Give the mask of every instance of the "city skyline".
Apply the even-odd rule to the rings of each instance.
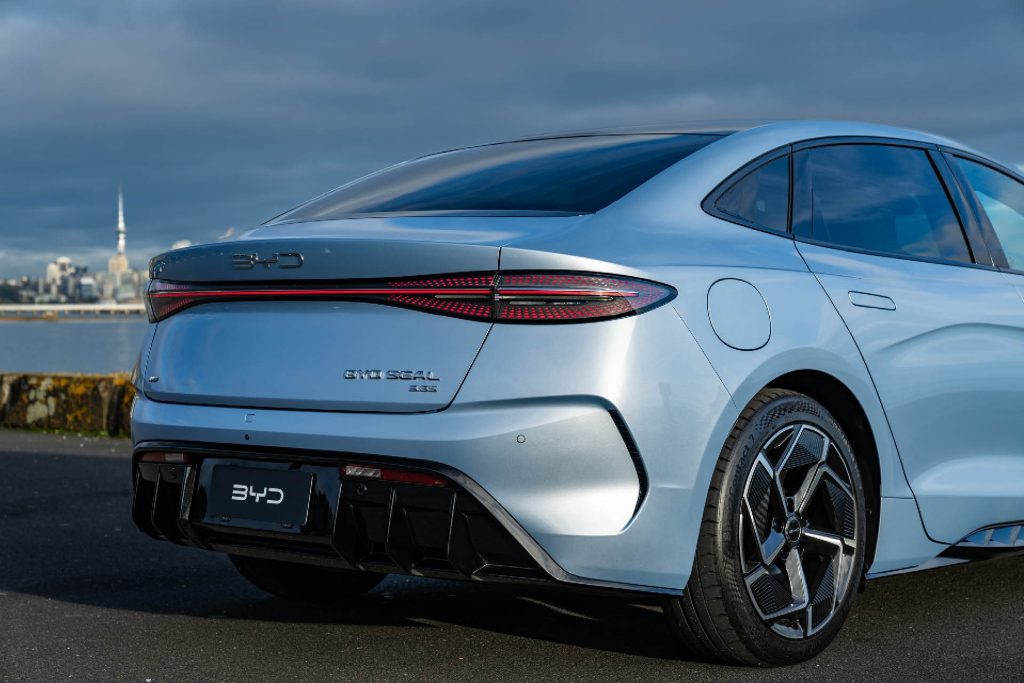
[[[7,273],[0,272],[0,280],[11,280],[26,277],[35,279],[41,276],[44,280],[50,279],[50,273],[58,263],[65,269],[70,265],[89,275],[95,275],[103,273],[122,274],[137,270],[144,271],[148,269],[148,262],[152,254],[135,260],[143,262],[134,267],[128,254],[127,243],[127,226],[123,187],[118,184],[116,196],[116,220],[114,224],[114,245],[112,250],[107,246],[96,245],[94,249],[105,254],[101,264],[85,261],[80,254],[58,250],[51,252],[61,254],[44,263],[42,274],[33,272]],[[187,240],[177,240],[166,249],[180,248],[191,243]],[[98,265],[106,265],[105,269],[99,268]]]
[[[144,288],[148,280],[148,266],[132,269],[127,254],[127,226],[125,215],[123,190],[119,185],[117,195],[117,219],[115,229],[115,245],[107,260],[107,270],[90,270],[89,264],[84,264],[65,254],[58,257],[47,263],[42,277],[25,274],[13,278],[0,276],[0,301],[7,302],[43,304],[90,303],[137,303],[141,301]],[[188,246],[186,241],[177,243],[175,247]]]
[[[48,271],[57,263],[71,264],[90,276],[104,273],[121,274],[136,271],[147,271],[150,258],[160,252],[190,246],[191,240],[177,240],[166,246],[141,257],[136,256],[134,265],[127,248],[127,225],[124,198],[123,185],[117,185],[115,237],[113,253],[107,246],[95,245],[87,251],[93,258],[85,259],[79,254],[58,250],[44,253],[61,254],[48,260],[43,266],[43,271]],[[27,277],[36,280],[40,273],[27,272],[12,273],[0,272],[0,281],[10,281]],[[98,266],[106,265],[105,271]],[[45,274],[42,279],[48,279]]]

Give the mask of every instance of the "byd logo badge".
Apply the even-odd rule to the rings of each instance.
[[[259,253],[245,254],[236,254],[232,255],[232,263],[235,270],[249,270],[258,265],[263,265],[265,269],[269,269],[273,264],[282,269],[294,269],[302,267],[304,260],[303,256],[299,253],[295,252],[284,252],[280,253],[275,253],[265,259],[260,258]]]
[[[256,491],[252,485],[238,484],[232,485],[232,500],[243,502],[249,500],[256,503],[265,503],[271,505],[277,505],[282,503],[284,499],[284,493],[282,489],[271,487],[265,487],[260,491]]]

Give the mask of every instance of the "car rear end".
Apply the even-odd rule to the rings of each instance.
[[[153,259],[147,304],[152,322],[141,358],[133,416],[135,524],[155,538],[238,555],[361,570],[456,578],[544,581],[662,590],[681,587],[688,571],[687,549],[660,547],[700,477],[668,455],[683,437],[705,444],[728,396],[670,304],[677,291],[634,268],[516,245],[542,242],[546,234],[586,229],[596,210],[479,208],[436,215],[418,206],[417,215],[297,216],[253,231],[240,240],[173,251]],[[680,154],[659,159],[664,169]]]

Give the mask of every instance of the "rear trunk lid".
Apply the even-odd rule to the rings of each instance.
[[[490,323],[356,301],[255,301],[214,301],[182,310],[159,322],[144,362],[145,395],[158,401],[226,406],[345,411],[416,412],[440,410],[450,404],[488,334]],[[155,258],[151,264],[152,278],[177,283],[206,283],[230,286],[257,284],[319,283],[458,273],[491,273],[498,269],[499,242],[508,239],[515,231],[475,231],[479,221],[470,221],[461,232],[446,229],[409,231],[403,222],[369,220],[336,222],[341,225],[280,226],[255,231],[246,239],[173,251]]]

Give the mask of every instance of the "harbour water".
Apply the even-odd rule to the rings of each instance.
[[[67,372],[92,373],[129,372],[136,362],[147,324],[144,318],[127,319],[0,320],[0,372]]]

